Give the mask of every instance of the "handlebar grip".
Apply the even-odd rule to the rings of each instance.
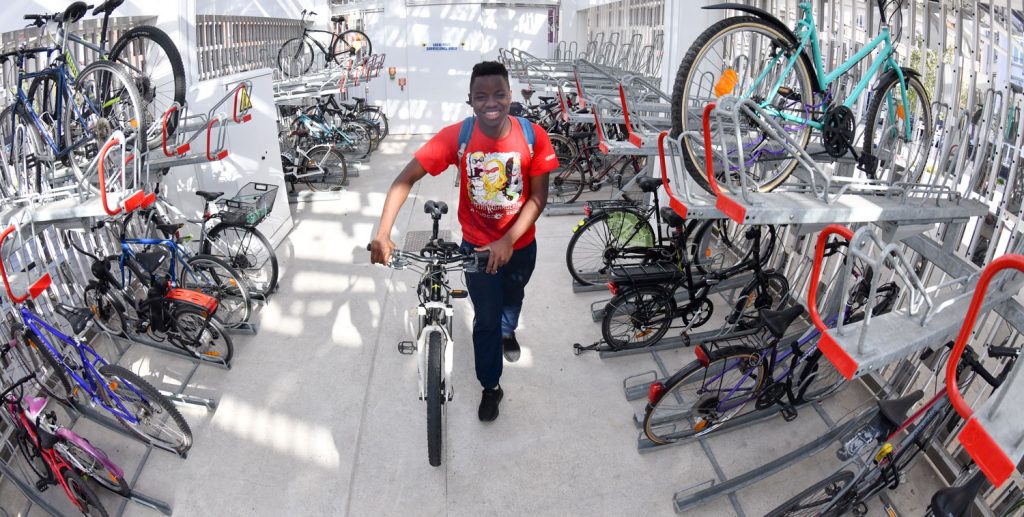
[[[371,244],[367,244],[366,247],[366,251],[371,251],[372,244],[371,246]]]
[[[1019,355],[1020,349],[1012,347],[1002,346],[990,346],[988,349],[988,356],[994,358],[1012,357],[1016,357]]]
[[[994,388],[998,388],[1002,382],[1002,379],[997,378],[988,371],[981,363],[972,349],[968,348],[962,356],[962,361],[978,374],[987,383]]]

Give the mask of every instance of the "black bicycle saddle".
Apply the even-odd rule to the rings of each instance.
[[[767,309],[763,309],[759,311],[760,317],[768,329],[777,339],[781,339],[791,324],[799,317],[805,313],[803,305],[796,305],[780,311],[775,311]]]
[[[658,178],[649,176],[644,176],[637,179],[637,184],[642,191],[650,193],[656,191],[661,186],[663,181],[662,178]]]
[[[201,197],[208,202],[210,202],[219,198],[225,193],[221,192],[204,191],[200,190],[195,192],[195,194]]]
[[[893,429],[898,428],[902,422],[906,419],[907,414],[917,401],[923,397],[924,393],[922,390],[917,390],[905,396],[894,399],[880,400],[877,404],[884,422]]]
[[[81,334],[85,329],[87,325],[92,318],[93,314],[90,308],[86,307],[75,307],[64,304],[57,304],[55,308],[56,312],[67,320],[72,327],[74,334]]]
[[[977,474],[963,486],[945,488],[936,492],[931,499],[931,507],[933,514],[937,517],[961,517],[970,515],[970,507],[986,479],[984,475]]]
[[[659,212],[662,219],[671,227],[682,227],[685,223],[685,219],[684,219],[670,207],[662,207]]]
[[[54,17],[54,20],[58,23],[63,23],[68,24],[77,22],[87,14],[89,7],[84,1],[76,1],[67,7],[65,11]]]
[[[92,13],[95,16],[101,14],[109,14],[113,11],[118,7],[124,3],[124,0],[107,0],[95,8]]]
[[[448,214],[448,206],[445,202],[441,201],[437,201],[429,200],[424,205],[424,212],[431,215],[435,218],[439,218],[443,214]]]

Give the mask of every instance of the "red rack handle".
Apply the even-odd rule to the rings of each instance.
[[[563,90],[560,85],[558,88],[558,95],[562,112],[561,117],[565,122],[569,122],[569,114],[568,109]]]
[[[662,174],[663,185],[668,196],[670,207],[681,217],[685,219],[689,209],[683,204],[677,200],[670,186],[667,174],[667,170],[664,145],[664,141],[669,135],[669,131],[662,131],[659,135],[658,139],[659,157]]]
[[[51,283],[51,278],[48,272],[31,285],[28,293],[17,297],[12,291],[6,269],[6,264],[0,256],[0,277],[2,280],[9,299],[16,304],[24,302],[31,296],[33,300],[48,288]],[[2,249],[4,243],[11,233],[15,232],[15,226],[12,224],[0,234],[0,249]]]
[[[167,157],[171,157],[175,155],[175,154],[168,150],[167,145],[168,138],[168,134],[167,125],[168,119],[171,113],[178,110],[177,104],[172,104],[165,112],[162,119],[162,143],[163,151]]]
[[[598,135],[599,141],[599,148],[603,154],[609,154],[609,148],[606,141],[604,136],[602,127],[599,121],[599,118],[597,112],[599,108],[599,105],[595,105],[593,112],[595,123],[595,127]],[[582,103],[582,97],[581,100]]]
[[[820,317],[817,306],[817,291],[820,278],[825,247],[830,236],[836,234],[841,236],[850,241],[853,237],[853,231],[849,228],[835,223],[826,227],[819,235],[815,248],[814,260],[809,285],[807,300],[807,305],[812,321],[819,332],[821,336],[819,340],[818,347],[822,352],[846,379],[852,379],[857,370],[857,364],[834,340],[828,332],[828,328]]]
[[[576,85],[579,101],[579,105],[581,109],[586,109],[586,103],[584,97],[582,93],[582,89],[580,85],[578,71],[574,71],[574,77]]]
[[[638,148],[640,148],[642,144],[642,138],[634,133],[632,125],[630,121],[630,116],[626,98],[622,84],[620,82],[619,89],[620,100],[623,112],[629,140],[632,144]]]
[[[211,154],[211,150],[212,130],[215,124],[219,122],[219,118],[215,116],[209,121],[207,131],[206,156],[209,161],[216,161],[224,159],[228,155],[228,151],[225,149],[219,151],[216,156]]]
[[[232,120],[236,123],[242,123],[250,121],[253,117],[248,113],[248,109],[242,110],[243,114],[242,118],[238,118],[240,104],[239,99],[239,95],[244,92],[249,99],[250,105],[251,107],[251,97],[244,83],[235,90],[233,110]]]
[[[121,207],[116,205],[113,209],[108,205],[105,171],[105,161],[106,155],[111,147],[121,142],[116,138],[110,138],[101,150],[98,157],[98,171],[100,187],[101,201],[105,212],[109,215],[114,216],[121,212]]]
[[[716,196],[716,207],[737,223],[742,224],[745,219],[746,208],[741,205],[722,193],[714,174],[713,161],[712,141],[710,123],[710,116],[717,103],[710,103],[704,107],[702,118],[702,125],[705,149],[705,153],[706,167],[708,182],[713,192]]]

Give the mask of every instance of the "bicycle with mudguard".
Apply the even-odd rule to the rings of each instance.
[[[441,462],[444,405],[453,398],[454,391],[450,381],[454,340],[452,325],[454,314],[451,299],[465,299],[468,295],[468,291],[451,288],[448,282],[448,273],[455,271],[475,272],[484,271],[489,259],[489,252],[463,252],[458,243],[446,241],[439,237],[439,220],[449,211],[445,202],[427,201],[423,210],[433,218],[432,236],[426,245],[417,254],[394,249],[389,266],[395,269],[413,269],[421,272],[421,278],[417,286],[418,303],[417,310],[416,341],[403,341],[398,344],[399,353],[410,355],[417,353],[420,399],[427,401],[428,460],[432,466],[439,466]]]

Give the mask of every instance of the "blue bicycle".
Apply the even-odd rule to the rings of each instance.
[[[781,311],[762,310],[760,314],[762,326],[758,330],[736,333],[736,337],[698,345],[696,349],[697,360],[689,363],[663,382],[652,383],[644,420],[644,433],[655,444],[662,445],[688,438],[708,434],[744,412],[764,410],[777,405],[787,422],[797,416],[796,408],[799,404],[820,400],[840,389],[845,380],[817,348],[818,331],[814,329],[795,342],[784,343],[783,338],[791,324],[804,313],[803,307],[798,305]],[[869,295],[871,274],[869,269],[854,287],[845,311],[845,323],[855,322],[864,317],[863,309]],[[879,286],[872,314],[877,315],[888,311],[893,307],[899,292],[898,286],[891,282]],[[829,325],[834,325],[838,318],[833,318]]]
[[[36,373],[44,392],[52,398],[69,405],[81,397],[109,412],[115,419],[144,441],[184,456],[192,444],[192,433],[187,423],[171,402],[150,384],[126,368],[108,362],[85,342],[84,337],[93,322],[93,313],[90,308],[56,304],[55,311],[67,320],[74,333],[69,336],[48,323],[34,311],[34,301],[50,285],[50,275],[46,274],[32,285],[27,294],[15,295],[12,291],[5,264],[0,260],[0,275],[8,296],[17,308],[19,319],[12,324],[14,334],[22,346],[18,346],[27,366]],[[11,225],[0,236],[0,245],[15,229]]]
[[[247,283],[241,274],[220,257],[204,254],[195,254],[176,239],[164,238],[129,238],[127,229],[134,217],[134,211],[124,216],[119,225],[117,236],[121,251],[119,259],[121,285],[128,287],[136,277],[145,285],[149,278],[142,278],[126,265],[129,261],[139,266],[147,277],[162,278],[166,276],[172,286],[198,291],[216,299],[218,303],[216,318],[226,327],[236,327],[247,322],[251,314],[252,302]],[[184,225],[180,224],[157,224],[157,228],[166,235],[173,235]],[[106,226],[106,221],[96,227]]]
[[[14,102],[0,112],[0,140],[13,163],[21,155],[31,154],[39,161],[70,167],[77,180],[82,181],[95,167],[94,161],[102,145],[114,131],[119,130],[125,135],[129,153],[136,141],[145,141],[143,132],[147,130],[141,97],[132,78],[122,65],[109,61],[98,61],[86,66],[75,75],[64,60],[56,59],[53,65],[37,72],[26,72],[25,65],[26,59],[35,59],[38,54],[66,55],[69,40],[64,26],[82,19],[88,8],[84,2],[75,2],[65,12],[46,15],[27,15],[27,19],[56,24],[57,45],[51,47],[21,48],[0,55],[0,65],[14,58],[18,73]],[[23,87],[36,79],[51,81],[55,88],[51,106],[39,112]],[[34,177],[24,178],[32,191],[43,192],[52,188],[51,178],[44,176],[42,163],[35,166]],[[26,128],[24,135],[27,145],[19,139],[16,143],[16,129],[20,123]]]
[[[825,70],[811,2],[801,2],[799,20],[794,31],[765,10],[731,3],[708,6],[704,9],[736,9],[750,15],[727,18],[711,26],[694,41],[677,71],[672,98],[673,136],[686,131],[702,131],[703,108],[725,94],[752,100],[761,108],[761,115],[777,121],[784,134],[769,134],[751,121],[742,121],[737,131],[744,150],[745,165],[759,191],[767,192],[782,184],[798,164],[780,145],[780,135],[789,138],[819,161],[837,161],[849,153],[868,177],[890,183],[918,181],[923,171],[932,137],[933,126],[929,98],[919,73],[896,63],[894,41],[898,41],[902,27],[901,9],[904,0],[876,0],[881,20],[879,33],[859,51],[832,71]],[[689,173],[699,185],[711,192],[702,145],[684,139],[684,160]],[[855,77],[847,73],[873,53],[877,55],[850,90]],[[813,132],[821,136],[820,148],[807,148]],[[865,112],[859,100],[867,90],[870,95]],[[728,179],[728,171],[716,171],[721,179]]]

